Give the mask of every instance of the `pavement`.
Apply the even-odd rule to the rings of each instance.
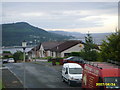
[[[9,89],[12,88],[10,89],[17,88],[22,89],[23,87],[23,85],[20,81],[14,74],[15,73],[13,73],[6,67],[2,67],[2,60],[0,63],[1,67],[0,65],[0,78],[2,81],[3,86],[4,84],[4,88],[1,89],[4,90],[5,90],[9,88]],[[3,66],[4,66],[4,65],[3,64]]]
[[[6,69],[2,69],[2,81],[5,88],[23,88],[23,85],[20,81],[9,69],[5,68]]]

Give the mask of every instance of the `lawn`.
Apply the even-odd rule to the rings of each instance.
[[[56,64],[61,64],[58,62],[56,62]],[[52,61],[51,61],[47,63],[52,63]]]
[[[3,88],[2,81],[0,79],[0,90]]]

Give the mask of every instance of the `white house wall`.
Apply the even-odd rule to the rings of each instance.
[[[44,49],[42,45],[41,44],[39,51],[39,56],[41,57],[45,57],[44,52],[43,54],[44,50]]]
[[[32,57],[35,58],[35,51],[32,51]]]
[[[56,52],[54,52],[50,51],[50,56],[52,57],[56,57]]]
[[[84,45],[82,44],[78,44],[62,52],[61,53],[61,57],[64,57],[64,54],[67,53],[76,52],[80,52],[84,47]]]
[[[49,49],[47,52],[47,56],[51,56],[51,53]]]

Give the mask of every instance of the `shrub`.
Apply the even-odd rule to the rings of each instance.
[[[73,52],[69,55],[74,56],[80,56],[80,52]]]
[[[17,60],[23,60],[23,53],[24,52],[18,51],[13,54],[13,57],[16,63]]]

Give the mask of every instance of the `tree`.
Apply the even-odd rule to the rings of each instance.
[[[104,39],[101,47],[101,56],[103,60],[103,61],[107,61],[107,59],[110,59],[116,61],[120,61],[120,30],[117,31],[116,29],[116,32],[111,34],[111,35],[108,36],[106,42]]]
[[[94,50],[96,46],[93,42],[93,38],[92,37],[90,33],[89,35],[89,31],[87,35],[85,38],[85,42],[83,51],[80,52],[80,56],[84,59],[88,60],[89,61],[96,61],[98,56],[98,52],[95,50]]]
[[[18,51],[13,54],[13,55],[15,62],[18,60],[23,60],[23,52],[19,51]]]

